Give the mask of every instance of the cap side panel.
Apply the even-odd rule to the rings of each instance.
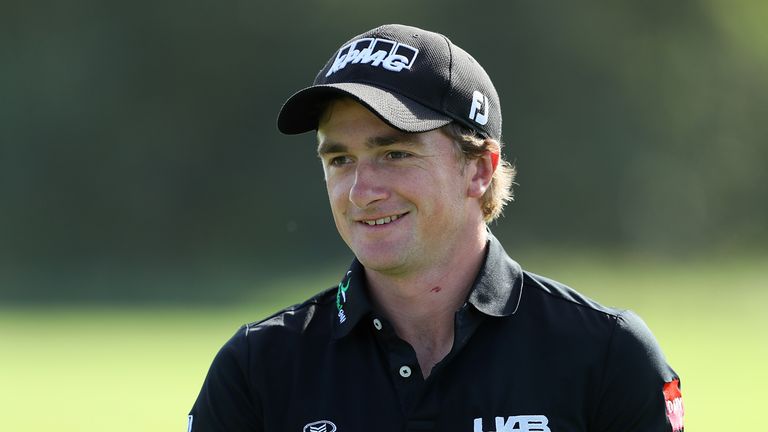
[[[448,73],[448,85],[443,93],[443,95],[440,104],[441,104],[440,109],[446,112],[447,108],[447,101],[452,88],[453,88],[454,70],[454,64],[452,44],[449,39],[445,36],[442,36],[448,47],[449,62]]]

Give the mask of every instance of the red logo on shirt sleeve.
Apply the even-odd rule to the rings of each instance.
[[[676,379],[664,384],[663,391],[665,401],[667,418],[672,428],[672,432],[684,432],[683,423],[684,410],[682,397],[679,385],[679,380]]]

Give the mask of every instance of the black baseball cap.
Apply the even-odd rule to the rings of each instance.
[[[347,95],[365,106],[393,128],[406,132],[424,132],[438,128],[455,121],[483,135],[500,141],[502,120],[498,95],[487,73],[473,57],[453,43],[444,35],[405,25],[392,24],[378,27],[350,39],[337,50],[315,78],[313,85],[294,94],[283,105],[278,117],[278,129],[285,134],[299,134],[317,129],[319,118],[328,100]]]

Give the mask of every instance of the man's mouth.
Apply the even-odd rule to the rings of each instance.
[[[382,217],[382,218],[362,220],[359,222],[369,225],[369,226],[384,225],[391,223],[407,214],[407,212],[405,213]]]

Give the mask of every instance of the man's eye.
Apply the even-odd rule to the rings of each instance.
[[[351,162],[351,158],[347,156],[338,156],[331,158],[328,163],[329,165],[334,166],[339,166],[347,164]]]
[[[404,159],[410,157],[411,155],[410,153],[402,151],[392,151],[387,153],[387,155],[386,155],[388,159]]]

